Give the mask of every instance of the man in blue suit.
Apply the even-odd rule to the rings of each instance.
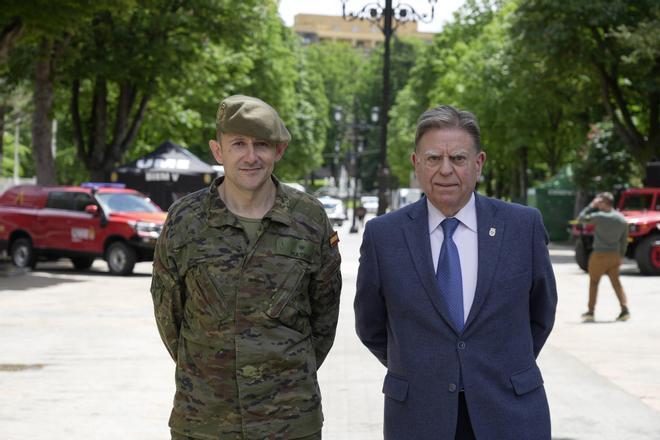
[[[368,222],[363,236],[355,302],[356,327],[359,338],[388,370],[382,387],[385,398],[384,436],[386,440],[450,440],[454,439],[505,440],[549,440],[551,436],[549,408],[536,359],[553,326],[557,300],[555,280],[547,248],[547,234],[537,210],[488,198],[474,191],[487,155],[480,146],[480,130],[474,114],[447,106],[439,106],[423,113],[418,120],[414,151],[411,158],[425,196],[416,203]]]

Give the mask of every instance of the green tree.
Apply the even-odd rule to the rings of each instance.
[[[208,42],[198,49],[196,57],[188,65],[184,74],[171,78],[166,87],[154,94],[149,111],[145,116],[135,147],[127,154],[132,158],[145,153],[166,139],[170,139],[189,148],[201,158],[214,162],[208,151],[208,140],[215,136],[215,116],[218,104],[223,98],[232,94],[246,94],[259,97],[273,105],[280,113],[292,134],[292,141],[283,159],[277,166],[277,175],[284,179],[297,179],[319,165],[327,125],[326,114],[328,105],[317,69],[311,65],[296,36],[283,25],[273,2],[267,2],[252,10],[251,22],[260,23],[239,39],[224,39]]]
[[[336,181],[339,177],[339,165],[346,154],[352,147],[350,140],[350,130],[349,125],[354,118],[354,100],[360,89],[360,82],[356,80],[356,72],[361,72],[367,60],[363,51],[353,48],[345,42],[332,42],[328,41],[309,45],[305,48],[310,67],[322,77],[322,90],[329,103],[326,114],[322,116],[328,123],[328,127],[324,141],[323,157],[325,164],[331,171]],[[335,119],[335,113],[339,109],[342,119],[339,123]]]
[[[392,111],[397,98],[397,94],[405,87],[410,77],[410,72],[416,64],[420,63],[423,56],[425,44],[422,40],[415,38],[399,38],[395,36],[391,42],[391,54],[389,119],[388,132],[388,162],[394,181],[405,182],[406,187],[410,176],[397,174],[397,171],[402,169],[402,161],[409,164],[409,157],[401,158],[392,153],[394,145]],[[380,45],[369,54],[368,62],[360,73],[361,83],[358,95],[360,104],[360,118],[368,122],[372,107],[382,105],[383,84],[382,80],[383,56],[384,47]],[[365,190],[370,191],[377,187],[381,131],[379,125],[371,128],[366,139],[364,158],[362,162],[361,179]],[[408,154],[409,156],[411,143],[407,143]]]
[[[597,83],[592,86],[600,91],[600,100],[619,135],[638,162],[642,163],[654,157],[660,157],[660,45],[660,5],[655,0],[601,0],[570,2],[555,0],[523,0],[518,8],[512,29],[530,53],[534,53],[546,63],[568,76],[587,71],[597,79]]]
[[[240,46],[248,31],[244,24],[257,20],[259,11],[254,1],[236,3],[223,0],[208,1],[204,0],[190,1],[139,0],[136,8],[118,13],[104,11],[95,16],[93,24],[77,42],[78,59],[70,71],[71,85],[71,120],[79,158],[89,171],[92,179],[105,179],[112,168],[123,159],[124,154],[136,139],[150,100],[158,93],[166,93],[176,88],[181,77],[187,75],[205,45],[222,41]]]
[[[400,178],[405,178],[411,168],[408,157],[412,148],[416,119],[423,110],[439,104],[449,104],[472,111],[479,119],[482,131],[482,142],[489,156],[484,171],[484,186],[487,194],[524,201],[531,180],[554,174],[561,166],[572,158],[588,129],[590,98],[584,91],[590,79],[585,75],[568,77],[544,64],[541,59],[522,54],[517,40],[512,37],[511,26],[516,3],[468,2],[451,23],[436,37],[432,46],[426,48],[411,72],[409,82],[397,97],[397,102],[392,111],[393,121],[393,144],[390,150],[394,170]]]
[[[4,62],[11,63],[19,71],[10,73],[16,78],[32,78],[34,107],[32,118],[32,153],[36,168],[37,182],[43,184],[52,184],[56,182],[54,161],[51,152],[53,99],[56,78],[66,59],[71,39],[96,11],[109,5],[113,7],[122,7],[124,2],[56,0],[37,0],[29,2],[11,1],[4,5],[0,13],[0,28],[3,29],[0,42],[0,72],[3,82],[7,80],[7,67]],[[15,53],[19,59],[13,60]],[[15,45],[15,50],[9,51]]]

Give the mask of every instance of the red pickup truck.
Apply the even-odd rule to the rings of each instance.
[[[660,188],[647,187],[627,189],[622,193],[616,208],[624,215],[628,224],[628,247],[625,256],[636,260],[641,273],[647,275],[660,275]],[[572,235],[576,238],[575,251],[576,262],[582,270],[587,270],[589,256],[592,250],[593,238],[593,224],[584,224],[574,221],[572,225]]]
[[[114,184],[84,184],[80,186],[57,186],[47,187],[32,185],[14,186],[0,195],[0,252],[6,250],[15,266],[34,268],[38,261],[57,259],[63,257],[70,258],[75,268],[81,270],[88,269],[96,258],[105,258],[111,273],[119,275],[131,274],[137,261],[152,261],[155,244],[167,214],[142,193]]]

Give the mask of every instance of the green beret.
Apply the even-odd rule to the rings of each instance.
[[[231,133],[240,134],[275,143],[290,142],[291,136],[275,109],[260,99],[242,95],[233,95],[223,100],[219,107],[216,120],[217,130],[223,133]]]

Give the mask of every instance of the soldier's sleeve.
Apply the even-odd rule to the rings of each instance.
[[[169,247],[169,217],[168,217],[155,248],[151,289],[156,321],[161,338],[172,358],[176,363],[179,334],[183,316],[184,296],[183,283],[179,278],[177,268]]]
[[[340,268],[341,259],[338,247],[338,238],[327,218],[325,220],[326,225],[321,246],[321,266],[319,272],[314,275],[311,281],[309,292],[311,308],[311,316],[310,320],[312,331],[313,344],[315,349],[317,368],[318,369],[326,357],[334,341],[338,318],[340,295],[342,283]]]

